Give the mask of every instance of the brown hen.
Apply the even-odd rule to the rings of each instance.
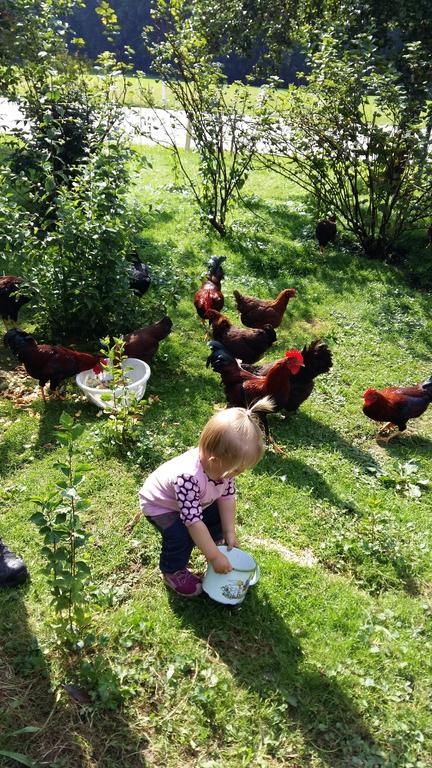
[[[391,439],[398,431],[386,437],[387,433],[397,427],[400,432],[406,429],[408,420],[419,417],[425,412],[432,400],[432,377],[421,384],[407,387],[390,386],[380,390],[370,388],[366,390],[363,396],[364,400],[363,413],[372,420],[379,422],[387,422],[378,433],[377,438]]]
[[[270,324],[273,328],[277,328],[281,323],[290,298],[295,297],[296,293],[295,288],[283,289],[274,300],[264,300],[252,297],[241,295],[238,291],[234,290],[234,295],[242,323],[247,327],[256,328],[264,328],[265,325]]]
[[[228,317],[214,310],[207,310],[207,317],[212,329],[213,339],[222,343],[227,350],[236,358],[240,359],[246,363],[253,363],[260,359],[266,351],[276,340],[276,334],[274,329],[270,324],[266,324],[262,329],[258,328],[248,329],[240,328],[232,325]]]
[[[136,358],[150,364],[159,347],[159,342],[167,337],[171,331],[173,323],[169,317],[165,316],[158,322],[132,332],[124,337],[125,343],[124,350],[128,357]]]

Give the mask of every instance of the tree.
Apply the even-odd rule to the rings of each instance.
[[[401,84],[400,74],[380,54],[373,35],[358,35],[349,44],[339,30],[328,30],[319,47],[309,57],[310,72],[304,75],[305,85],[300,88],[291,88],[286,96],[275,98],[273,114],[269,114],[269,152],[261,158],[264,165],[297,182],[314,196],[320,214],[333,211],[342,218],[346,227],[354,234],[369,257],[382,257],[391,255],[401,234],[429,215],[432,204],[432,165],[429,149],[431,141],[431,105],[426,102],[427,89],[423,88],[423,100],[418,99],[414,110],[410,90]],[[405,51],[406,64],[415,73],[421,65],[419,50],[414,44]]]
[[[44,0],[38,8],[36,23],[34,5],[20,0],[10,0],[9,5],[14,11],[13,24],[21,37],[21,53],[14,48],[11,60],[4,54],[2,72],[11,75],[4,85],[7,95],[14,96],[27,120],[26,126],[19,125],[8,139],[9,153],[2,156],[0,175],[2,198],[0,209],[2,255],[13,259],[32,281],[37,293],[36,315],[41,333],[52,340],[97,338],[101,333],[125,331],[138,321],[138,306],[129,289],[130,263],[127,256],[134,248],[142,223],[139,210],[133,211],[127,200],[128,168],[132,155],[119,126],[121,104],[111,96],[113,78],[123,70],[110,54],[102,54],[98,63],[100,77],[97,86],[89,86],[85,67],[79,58],[68,55],[66,39],[70,32],[65,16],[73,5],[72,0]],[[101,10],[108,25],[115,22],[107,3],[101,3]]]
[[[228,210],[233,199],[239,198],[262,136],[262,129],[258,119],[250,119],[253,111],[258,115],[264,104],[255,104],[246,87],[237,81],[227,90],[227,82],[220,65],[208,47],[206,38],[196,28],[190,5],[182,0],[157,0],[154,11],[152,27],[147,29],[146,33],[153,57],[153,67],[164,81],[169,81],[169,87],[182,111],[173,111],[170,116],[173,130],[168,130],[169,145],[204,217],[221,235],[225,235]],[[178,144],[175,132],[180,127],[187,131],[198,157],[198,172],[191,171]],[[144,89],[143,94],[148,106],[155,107],[152,94]]]

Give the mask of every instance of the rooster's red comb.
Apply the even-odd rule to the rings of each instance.
[[[371,397],[369,396],[374,396],[377,394],[377,390],[373,388],[369,388],[364,392],[363,397],[365,399],[367,399]]]
[[[295,349],[293,349],[285,352],[285,357],[290,359],[297,360],[300,365],[304,365],[304,361],[303,356],[301,352]]]

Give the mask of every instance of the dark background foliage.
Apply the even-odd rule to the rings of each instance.
[[[100,17],[95,12],[100,0],[86,0],[84,7],[76,9],[70,18],[70,22],[75,34],[86,42],[82,52],[92,60],[108,48],[112,49],[119,60],[126,60],[125,46],[131,47],[134,51],[132,58],[134,68],[150,74],[152,65],[151,55],[142,38],[142,29],[151,23],[151,0],[136,2],[129,0],[111,0],[110,4],[117,16],[120,29],[111,44],[107,43],[106,35]],[[235,50],[231,43],[231,31],[227,37],[228,48],[222,56],[218,56],[229,81],[245,78],[253,69],[263,54],[265,45],[257,25],[255,24],[248,37],[239,38],[239,47]],[[296,72],[304,68],[304,58],[298,45],[295,45],[291,52],[285,44],[286,49],[278,66],[278,73],[285,83],[294,82],[296,78]],[[220,38],[223,33],[218,29],[214,29],[215,46],[218,51],[222,49]],[[207,24],[207,15],[211,10],[207,5],[202,24]],[[237,23],[233,23],[232,35],[236,34]]]

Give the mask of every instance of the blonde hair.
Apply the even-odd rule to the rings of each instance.
[[[265,446],[261,424],[256,412],[263,411],[272,411],[275,407],[270,397],[264,397],[249,408],[234,407],[222,410],[217,413],[207,422],[200,436],[199,445],[200,453],[207,457],[213,456],[219,459],[224,469],[222,476],[228,476],[233,471],[241,472],[250,467],[254,466],[262,457],[265,451]]]

